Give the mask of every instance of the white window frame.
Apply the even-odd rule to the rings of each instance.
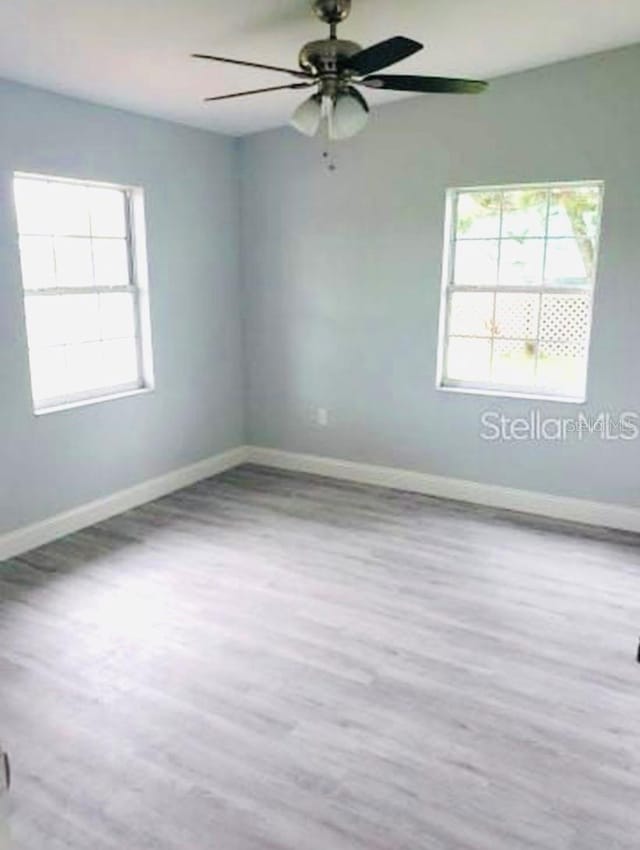
[[[51,398],[39,403],[31,392],[35,416],[154,391],[154,379],[149,298],[149,285],[143,188],[135,186],[55,175],[18,171],[13,173],[13,179],[40,180],[44,182],[64,183],[92,188],[103,188],[121,191],[125,199],[126,237],[130,284],[126,286],[53,287],[38,289],[26,289],[21,275],[21,288],[25,306],[29,297],[50,297],[89,294],[113,294],[124,293],[133,296],[138,377],[134,382]],[[16,225],[18,239],[22,235]]]
[[[508,397],[582,404],[586,401],[592,337],[594,301],[597,280],[605,185],[603,180],[590,179],[574,181],[551,181],[539,183],[522,183],[456,187],[447,189],[446,200],[445,228],[436,379],[436,389],[449,392],[498,397]],[[459,195],[472,192],[506,192],[522,190],[545,190],[550,198],[554,188],[599,188],[600,200],[597,230],[595,236],[595,255],[592,279],[589,286],[552,286],[541,283],[537,286],[509,286],[499,285],[465,286],[455,285],[453,279],[457,233],[457,207]],[[450,303],[452,294],[461,292],[575,295],[580,292],[589,293],[590,299],[588,336],[586,342],[586,373],[584,391],[576,395],[571,395],[549,388],[530,385],[504,385],[485,382],[471,382],[449,379],[445,376],[449,338]],[[548,201],[547,210],[547,221],[544,238],[545,260],[549,237],[547,232],[550,205]],[[499,248],[503,239],[500,227]],[[491,337],[492,353],[495,339]],[[502,220],[503,211],[501,206],[500,216]]]

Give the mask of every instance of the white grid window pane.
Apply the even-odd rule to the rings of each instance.
[[[497,279],[499,248],[499,242],[495,240],[471,240],[463,241],[459,240],[456,245],[454,267],[454,280],[457,285],[464,286],[494,286]]]
[[[58,287],[89,287],[93,285],[93,267],[90,240],[86,238],[66,237],[58,237],[55,242],[56,283]]]
[[[494,332],[497,337],[528,339],[536,339],[538,332],[538,319],[540,311],[540,296],[536,294],[522,293],[496,293]]]
[[[99,311],[100,319],[100,335],[103,340],[126,339],[133,339],[136,333],[134,296],[126,293],[109,294],[101,293],[99,297],[100,305]]]
[[[60,398],[64,396],[68,387],[65,349],[62,345],[57,347],[37,348],[31,348],[29,354],[32,388],[34,399]]]
[[[96,287],[120,287],[129,285],[129,270],[128,243],[123,239],[93,239],[93,258]]]
[[[91,226],[91,232],[94,237],[114,237],[125,238],[127,234],[127,221],[125,199],[124,195],[121,191],[105,188],[92,188],[88,190]]]
[[[67,295],[59,298],[60,310],[65,343],[73,344],[100,340],[99,303],[99,295],[81,294],[83,295]]]
[[[586,382],[587,364],[587,349],[585,344],[575,341],[567,341],[551,343],[542,342],[540,345],[537,368],[537,384],[542,387],[553,387],[569,391],[573,388],[578,387],[584,388]]]
[[[26,298],[25,306],[28,340],[30,349],[40,349],[64,344],[64,328],[58,299],[44,296]]]
[[[138,355],[135,340],[112,340],[102,344],[101,348],[103,353],[106,384],[110,386],[127,385],[137,381],[137,363]]]
[[[90,236],[90,228],[88,194],[87,188],[82,185],[67,183],[50,184],[50,202],[53,215],[53,232],[63,236],[81,236],[86,237]]]
[[[595,243],[599,228],[601,197],[601,188],[590,186],[580,187],[570,186],[552,189],[550,193],[550,205],[548,231],[549,237],[574,237],[582,235]]]
[[[29,179],[19,179],[14,182],[14,188],[17,218],[18,230],[21,235],[49,235],[55,232],[54,227],[54,221],[55,217],[52,210],[52,196],[50,184],[44,181]]]
[[[104,346],[98,342],[85,342],[66,346],[67,370],[67,392],[78,395],[110,386],[105,375]]]
[[[578,295],[555,295],[545,294],[542,299],[540,338],[544,340],[573,340],[585,346],[589,334],[591,309],[591,296],[586,294]]]
[[[500,285],[509,286],[535,286],[541,283],[543,276],[543,268],[545,244],[543,239],[506,239],[501,242],[500,259],[500,275],[499,279]]]
[[[595,247],[592,240],[568,238],[555,238],[548,241],[546,250],[545,281],[549,284],[557,286],[587,286],[593,275],[594,269]]]
[[[452,209],[446,284],[440,363],[442,384],[491,392],[501,390],[582,399],[585,391],[602,199],[602,185],[592,184],[555,184],[471,190],[449,193]]]
[[[450,378],[462,381],[487,381],[490,376],[491,354],[491,340],[450,337],[447,355],[447,373]]]
[[[48,236],[21,236],[19,240],[21,259],[22,276],[24,289],[33,290],[52,288],[56,285],[56,277],[53,238]]]
[[[494,295],[489,293],[463,292],[465,293],[453,293],[450,303],[450,314],[449,323],[450,333],[454,336],[464,336],[487,337],[492,335],[494,307]]]
[[[36,410],[94,398],[144,386],[139,311],[140,301],[131,254],[128,191],[115,187],[96,186],[69,181],[18,175],[14,181],[33,397]]]
[[[500,237],[501,217],[501,194],[497,192],[466,192],[458,194],[457,205],[457,217],[456,230],[458,239],[496,238]]]
[[[503,238],[516,237],[524,238],[529,237],[544,237],[546,225],[548,200],[548,191],[539,189],[529,190],[505,191],[503,195],[502,229],[501,234]]]
[[[519,386],[533,383],[535,378],[537,351],[536,343],[526,340],[495,340],[493,347],[492,370],[492,380],[497,384]]]

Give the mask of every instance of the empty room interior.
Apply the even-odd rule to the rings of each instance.
[[[640,846],[640,289],[640,5],[637,0],[422,0],[57,0],[16,0],[0,6],[0,850],[637,850]]]

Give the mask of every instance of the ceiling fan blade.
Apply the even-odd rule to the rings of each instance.
[[[316,84],[313,82],[303,82],[291,84],[245,91],[218,96],[208,97],[203,100],[206,102],[210,102],[226,100],[246,96],[276,91],[307,88]]]
[[[401,36],[397,36],[367,48],[346,59],[340,63],[340,70],[348,70],[360,75],[366,75],[390,66],[406,58],[423,49],[423,45],[413,40]]]
[[[192,58],[196,58],[225,63],[254,68],[279,72],[284,73],[298,77],[307,78],[314,76],[309,73],[304,71],[291,69],[259,63],[250,62],[246,61],[205,54],[191,54]]]
[[[359,83],[370,88],[397,91],[406,91],[426,93],[475,94],[482,92],[488,87],[488,83],[482,81],[439,77],[395,75],[374,75],[367,78]]]

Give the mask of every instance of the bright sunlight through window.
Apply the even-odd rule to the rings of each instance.
[[[603,189],[601,183],[533,185],[450,191],[448,199],[448,224],[438,380],[441,387],[500,394],[531,395],[580,401],[585,399],[593,294],[596,272]]]
[[[17,174],[14,181],[33,399],[36,412],[144,389],[151,383],[143,216],[140,191],[113,186]]]

